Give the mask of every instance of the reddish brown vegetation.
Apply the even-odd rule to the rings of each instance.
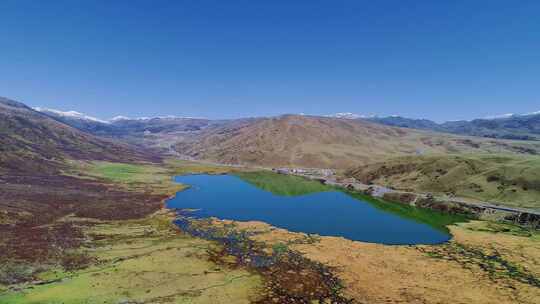
[[[67,269],[75,269],[89,262],[86,257],[67,252],[68,249],[78,248],[83,240],[83,235],[79,228],[71,222],[57,221],[63,217],[72,214],[79,217],[107,220],[130,219],[143,217],[154,212],[160,208],[165,196],[161,195],[153,195],[119,190],[99,182],[71,177],[54,175],[31,176],[23,175],[5,175],[0,178],[0,211],[3,212],[5,221],[0,224],[0,232],[2,239],[0,246],[0,260],[3,264],[8,261],[41,262],[46,261],[61,264]]]

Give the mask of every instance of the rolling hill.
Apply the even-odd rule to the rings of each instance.
[[[240,122],[236,121],[206,129],[196,136],[178,143],[174,147],[180,154],[198,159],[234,164],[273,166],[318,167],[345,168],[380,161],[394,156],[442,153],[498,153],[502,152],[524,154],[537,154],[540,149],[540,143],[519,142],[459,136],[386,126],[362,120],[296,115],[284,115],[279,117],[251,119]]]
[[[36,171],[40,172],[54,170],[61,166],[66,159],[83,159],[124,161],[145,160],[156,158],[151,154],[141,150],[136,150],[127,144],[115,142],[91,135],[53,119],[19,102],[0,97],[0,170],[6,171],[23,172]]]
[[[385,185],[396,189],[417,192],[426,192],[447,194],[491,202],[502,202],[506,205],[540,210],[540,160],[539,156],[489,155],[485,154],[475,155],[467,154],[463,155],[441,155],[400,157],[358,167],[348,171],[346,175],[354,177],[363,183]]]

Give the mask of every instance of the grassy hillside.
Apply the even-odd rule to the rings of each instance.
[[[402,157],[358,167],[346,173],[365,183],[372,183],[390,186],[399,189],[424,192],[442,193],[491,202],[502,202],[509,206],[540,209],[540,156],[491,155],[467,155],[442,155]]]
[[[184,141],[174,146],[178,152],[195,158],[235,164],[274,166],[321,167],[343,168],[370,163],[401,155],[410,155],[440,153],[485,152],[499,152],[535,154],[540,150],[540,143],[517,142],[469,137],[463,137],[438,133],[391,127],[360,120],[340,119],[335,118],[293,115],[287,115],[279,117],[255,119],[231,126],[227,125],[209,129],[190,141]]]

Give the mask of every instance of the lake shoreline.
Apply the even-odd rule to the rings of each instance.
[[[300,176],[312,180],[316,180],[324,184],[333,186],[364,194],[376,198],[382,198],[389,202],[419,207],[452,214],[462,214],[468,216],[472,216],[478,219],[487,218],[494,219],[504,222],[510,222],[521,226],[540,230],[540,211],[528,210],[495,205],[484,202],[469,202],[459,198],[447,198],[437,197],[430,194],[419,193],[395,190],[377,185],[370,185],[364,184],[352,178],[347,178],[344,182],[336,180],[336,178],[319,175],[307,175],[299,173],[288,173],[296,176]]]
[[[393,245],[438,244],[446,242],[451,238],[447,225],[468,219],[462,217],[447,215],[426,209],[399,205],[394,203],[371,200],[366,197],[296,177],[288,177],[269,172],[250,172],[225,176],[203,175],[190,175],[178,176],[175,181],[184,185],[192,185],[193,189],[180,192],[167,202],[167,207],[179,209],[199,209],[191,215],[197,218],[213,217],[237,221],[259,221],[288,230],[324,236],[341,236],[355,241]],[[222,205],[223,200],[228,205]],[[250,202],[257,202],[256,206]]]
[[[158,195],[159,199],[132,202],[159,209],[157,213],[144,217],[134,214],[132,219],[105,220],[88,217],[65,216],[47,227],[56,228],[68,224],[83,234],[74,236],[85,245],[77,245],[65,252],[68,264],[58,264],[53,260],[41,262],[38,268],[23,261],[11,261],[17,270],[31,270],[29,279],[14,284],[0,285],[0,299],[13,303],[53,303],[61,293],[64,303],[81,303],[76,299],[87,299],[88,292],[99,291],[99,298],[114,303],[124,299],[140,301],[170,297],[183,300],[190,299],[200,303],[229,303],[221,298],[215,298],[216,294],[234,297],[236,303],[261,303],[260,299],[283,304],[306,297],[311,300],[311,290],[319,297],[340,296],[344,303],[397,303],[405,301],[412,303],[534,303],[540,296],[537,284],[540,273],[540,235],[516,226],[483,221],[474,221],[449,226],[453,239],[443,244],[395,246],[353,241],[338,237],[321,237],[292,232],[260,222],[238,222],[211,220],[206,228],[218,232],[235,231],[248,234],[249,240],[244,247],[237,243],[232,248],[254,249],[271,258],[274,254],[288,258],[290,252],[292,257],[280,264],[276,273],[255,271],[242,264],[219,243],[190,236],[173,223],[177,215],[166,207],[166,201],[175,196],[180,187],[172,182],[172,176],[190,173],[229,173],[234,170],[185,162],[172,161],[164,164],[140,164],[136,166],[114,163],[98,163],[86,164],[73,172],[73,176],[132,196],[137,193]],[[97,197],[112,199],[105,206],[125,217],[131,210],[118,210],[108,190],[96,192]],[[124,280],[124,271],[134,272],[130,281]],[[156,284],[148,285],[144,275],[149,274]],[[193,265],[198,265],[195,273],[185,273]],[[38,282],[52,282],[42,286]],[[78,267],[63,269],[72,265]],[[208,284],[215,287],[207,289]]]

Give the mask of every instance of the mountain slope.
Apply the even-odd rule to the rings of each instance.
[[[358,167],[345,173],[367,184],[371,183],[388,186],[398,189],[419,192],[444,193],[486,201],[497,202],[502,202],[506,205],[529,208],[540,209],[540,160],[538,156],[484,155],[434,155],[430,156],[415,156],[401,157]]]
[[[540,113],[536,112],[531,114],[519,115],[509,115],[501,118],[483,119],[477,119],[469,121],[452,121],[439,124],[426,119],[414,119],[396,116],[367,118],[371,121],[390,126],[402,127],[451,133],[456,134],[494,138],[518,140],[540,140]]]
[[[81,113],[73,111],[69,111],[65,112],[51,109],[41,108],[38,107],[33,109],[48,116],[58,121],[87,133],[100,136],[109,136],[121,134],[121,132],[118,128],[106,121],[91,117],[85,115]]]
[[[366,119],[373,122],[391,126],[406,128],[444,132],[449,132],[444,127],[437,123],[433,121],[426,119],[415,119],[398,116],[390,116],[386,117],[373,117]]]
[[[38,170],[54,171],[67,159],[87,159],[124,161],[150,159],[154,156],[144,152],[135,150],[129,146],[102,139],[76,129],[53,119],[18,102],[0,97],[0,170],[23,172]]]
[[[347,168],[356,165],[382,160],[392,156],[403,155],[413,155],[427,153],[500,152],[535,154],[540,150],[540,144],[520,143],[479,138],[465,137],[391,127],[365,121],[324,117],[292,115],[285,115],[280,117],[253,119],[208,129],[195,138],[178,143],[174,148],[181,154],[195,158],[228,163],[254,165]]]

